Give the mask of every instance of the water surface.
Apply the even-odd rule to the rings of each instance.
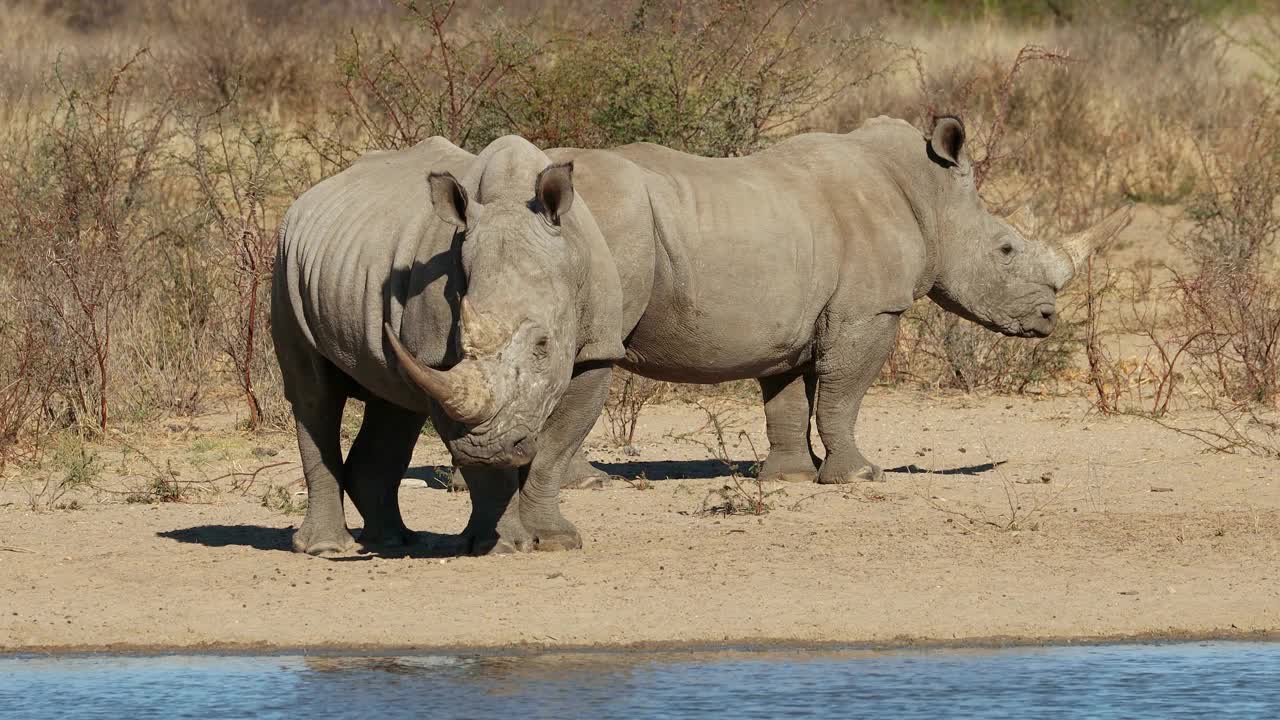
[[[959,651],[827,652],[782,651],[694,653],[585,653],[530,655],[363,657],[328,655],[298,656],[150,656],[0,657],[0,718],[281,718],[297,717],[546,718],[917,718],[972,717],[995,718],[1280,718],[1280,644],[1223,642],[1158,645],[1124,645]]]

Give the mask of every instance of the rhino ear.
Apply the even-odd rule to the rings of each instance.
[[[572,177],[574,164],[570,163],[551,165],[540,172],[535,182],[535,194],[540,212],[554,225],[559,225],[561,217],[568,212],[574,201],[574,191]]]
[[[469,199],[465,190],[449,172],[438,173],[433,171],[428,177],[428,183],[431,199],[436,215],[444,222],[459,228],[465,228]]]
[[[962,151],[966,139],[964,126],[960,119],[953,116],[943,116],[936,119],[928,145],[930,159],[945,167],[959,166]]]

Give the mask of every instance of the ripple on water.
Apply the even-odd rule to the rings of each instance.
[[[1280,718],[1280,644],[1223,642],[1156,645],[1114,645],[962,651],[816,652],[579,653],[532,655],[357,657],[330,655],[294,656],[97,656],[0,658],[0,718],[284,718],[288,717],[571,718],[657,718],[690,717],[774,718],[873,717],[904,719],[954,717],[1017,718]]]

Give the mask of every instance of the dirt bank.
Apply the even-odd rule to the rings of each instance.
[[[291,438],[254,439],[175,426],[169,436],[139,439],[128,457],[100,451],[94,484],[57,500],[80,510],[31,510],[40,475],[7,478],[0,495],[0,646],[7,651],[55,648],[249,646],[580,646],[769,640],[808,642],[951,642],[998,637],[1028,640],[1131,636],[1268,634],[1280,630],[1280,478],[1275,464],[1245,456],[1204,455],[1194,442],[1139,419],[1098,418],[1075,400],[941,398],[881,390],[869,398],[860,430],[863,449],[892,470],[888,482],[845,487],[773,486],[765,516],[702,513],[724,500],[713,492],[726,484],[725,468],[696,443],[672,438],[702,426],[700,411],[685,405],[652,409],[642,422],[636,457],[613,450],[598,427],[588,455],[619,475],[650,480],[564,493],[564,509],[588,542],[579,552],[472,558],[437,557],[445,539],[430,534],[460,531],[470,509],[467,495],[406,486],[401,494],[406,520],[425,540],[405,556],[304,557],[288,551],[290,531],[302,517],[284,504],[301,485]],[[185,484],[187,502],[144,504],[123,502],[161,468],[172,467]],[[410,478],[432,478],[446,458],[437,441],[423,441]],[[752,404],[733,411],[758,448],[764,448],[762,415]],[[729,448],[734,460],[752,460],[751,444],[738,437]]]

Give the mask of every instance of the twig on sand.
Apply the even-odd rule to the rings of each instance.
[[[0,545],[0,551],[5,551],[17,553],[35,554],[36,551],[16,546]]]
[[[212,479],[209,482],[215,482],[229,478],[234,478],[233,485],[234,489],[246,493],[251,489],[259,474],[267,470],[287,465],[295,464],[290,461],[281,461],[260,466],[251,472],[234,471]],[[247,481],[242,481],[241,478],[247,478]]]

